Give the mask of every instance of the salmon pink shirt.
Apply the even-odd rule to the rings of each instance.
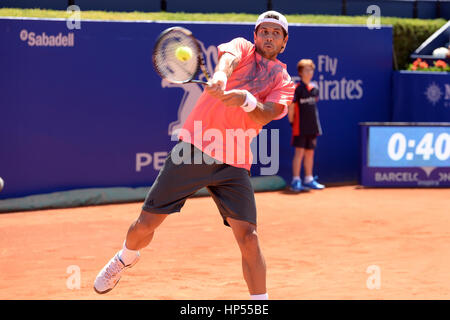
[[[250,144],[253,139],[262,130],[262,125],[254,122],[244,110],[236,105],[232,107],[224,105],[222,101],[210,95],[204,90],[179,133],[178,138],[194,145],[204,153],[219,161],[233,166],[250,170],[253,159]],[[272,102],[284,105],[284,111],[275,120],[283,118],[288,113],[288,105],[293,99],[295,87],[286,69],[286,65],[279,61],[266,59],[256,52],[254,44],[243,38],[236,38],[231,41],[218,46],[218,54],[219,60],[223,53],[227,52],[239,58],[240,62],[234,70],[226,85],[226,90],[236,89],[247,90],[257,98],[260,103]]]

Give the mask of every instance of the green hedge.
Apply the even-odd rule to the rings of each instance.
[[[399,69],[408,69],[408,67],[411,62],[410,55],[415,50],[431,35],[443,25],[447,22],[443,19],[435,20],[425,20],[409,21],[412,19],[404,19],[408,21],[399,20],[393,23],[393,43]]]
[[[443,19],[428,20],[424,19],[414,19],[390,17],[381,17],[381,25],[393,25],[393,45],[399,69],[407,69],[410,62],[409,56],[416,49],[434,32],[447,22]],[[118,12],[96,11],[81,11],[81,19],[116,20],[169,20],[176,21],[216,21],[239,22],[255,22],[258,15],[241,13],[227,13],[223,14],[215,13],[208,14],[202,13],[188,13],[178,12],[174,13],[164,12]],[[287,15],[288,21],[292,23],[341,24],[352,24],[365,25],[368,16],[342,16],[320,15]],[[65,18],[69,15],[66,11],[35,9],[26,9],[4,8],[0,10],[0,16],[29,17],[54,18]]]

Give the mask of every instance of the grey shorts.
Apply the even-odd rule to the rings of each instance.
[[[243,168],[236,167],[223,163],[216,163],[214,159],[205,154],[199,149],[189,143],[179,141],[169,153],[162,168],[147,195],[142,208],[146,212],[167,214],[179,212],[184,205],[186,200],[198,190],[205,187],[215,202],[226,226],[229,226],[226,217],[249,222],[256,225],[256,208],[253,188],[250,181],[250,172]],[[191,161],[185,161],[179,163],[180,156]],[[190,153],[184,154],[183,150],[190,149]],[[206,159],[199,164],[198,159]]]

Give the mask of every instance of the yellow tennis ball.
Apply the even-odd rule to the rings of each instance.
[[[176,58],[184,62],[192,58],[192,52],[191,48],[185,46],[181,46],[176,49],[175,54]]]

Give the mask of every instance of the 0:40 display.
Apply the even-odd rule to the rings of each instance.
[[[400,161],[406,154],[406,160],[413,160],[415,156],[422,156],[424,160],[430,160],[431,156],[434,154],[437,159],[441,161],[445,161],[449,159],[450,155],[450,135],[446,133],[441,133],[434,139],[434,133],[426,133],[418,143],[413,139],[408,140],[403,133],[397,132],[392,135],[389,139],[387,149],[389,157],[394,161]]]

